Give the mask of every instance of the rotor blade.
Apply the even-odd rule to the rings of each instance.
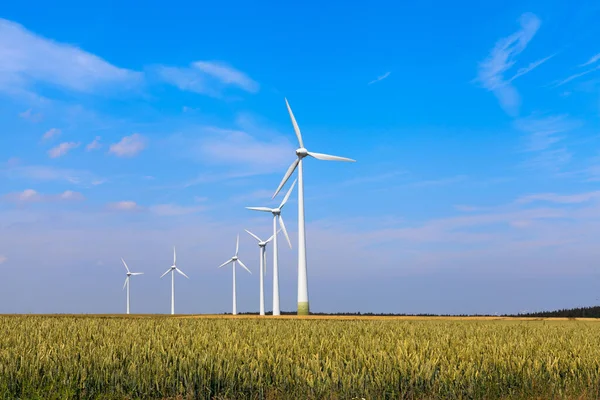
[[[297,181],[297,178],[293,183],[288,191],[285,196],[279,208],[280,208],[281,210],[288,200],[294,188]]]
[[[301,148],[305,147],[304,146],[300,130],[287,99],[285,99],[286,104],[292,123],[298,140]]]
[[[123,258],[121,258],[124,265],[128,273],[129,272],[130,272],[128,267],[126,263]]]
[[[189,277],[179,269],[177,268],[175,268],[176,271],[188,279],[189,279]]]
[[[308,155],[320,160],[335,161],[355,162],[357,161],[349,158],[348,158],[330,155],[320,153],[308,152]]]
[[[176,265],[176,256],[175,245],[174,247],[174,260],[173,265]]]
[[[275,235],[273,235],[264,243],[268,243],[271,242],[274,238]],[[277,232],[278,233],[281,231],[281,227]]]
[[[160,279],[161,278],[168,274],[171,270],[171,268],[170,268],[162,275],[161,275]]]
[[[221,268],[227,265],[233,261],[235,261],[232,259],[234,258],[230,259],[226,262],[219,266],[218,268]]]
[[[137,272],[139,273],[131,273],[131,275],[140,275],[145,274],[141,272]]]
[[[246,209],[258,211],[269,212],[273,211],[270,209],[272,208],[262,207],[246,207]]]
[[[248,230],[244,230],[258,241],[261,242],[261,239],[259,237]]]
[[[291,242],[288,235],[283,219],[281,215],[279,215],[279,221],[281,228],[282,232],[283,230],[284,235],[286,238],[290,248],[292,248]]]
[[[238,259],[237,262],[239,262],[239,264],[251,274],[252,274],[251,272],[245,265],[242,261]]]
[[[128,282],[129,278],[129,277],[130,276],[126,277],[123,287],[122,291],[123,290],[124,290]]]
[[[235,254],[237,257],[239,250],[239,234],[237,234],[236,246],[236,250]]]
[[[285,184],[294,171],[298,165],[300,160],[299,158],[295,158],[297,159],[291,164],[283,178],[280,184],[272,197],[274,199]]]

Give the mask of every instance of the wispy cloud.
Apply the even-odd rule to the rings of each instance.
[[[109,152],[119,157],[131,157],[135,156],[145,149],[147,144],[146,140],[141,134],[136,133],[129,136],[124,137],[117,143],[111,145],[109,151]]]
[[[117,202],[108,203],[105,207],[109,210],[116,211],[137,211],[141,210],[141,208],[136,202],[132,201],[119,201]]]
[[[60,135],[61,131],[61,130],[56,128],[52,128],[47,131],[44,134],[42,138],[44,140],[48,140],[57,136]]]
[[[0,57],[2,64],[0,71],[0,90],[29,89],[40,82],[79,92],[93,93],[110,87],[116,89],[133,85],[140,81],[142,75],[133,71],[117,67],[94,55],[71,45],[54,42],[29,31],[21,25],[5,19],[0,19]]]
[[[561,195],[554,193],[542,193],[523,196],[514,201],[519,204],[525,204],[535,202],[546,202],[564,204],[575,204],[588,202],[595,199],[600,199],[600,191],[594,191],[590,192],[568,195]]]
[[[86,151],[91,151],[99,148],[103,145],[100,144],[101,137],[100,136],[96,136],[95,139],[86,146]]]
[[[508,37],[499,40],[487,58],[479,64],[478,76],[477,79],[486,89],[491,91],[495,94],[504,110],[511,115],[517,115],[519,110],[520,102],[520,97],[516,89],[511,85],[510,80],[506,80],[504,74],[516,63],[516,58],[527,46],[536,33],[539,28],[541,23],[538,17],[531,13],[524,13],[520,18],[521,29]],[[521,76],[542,64],[539,61],[537,65],[532,64],[528,67],[517,73],[513,80],[517,76]]]
[[[26,203],[61,201],[80,201],[86,199],[81,193],[72,191],[69,190],[59,194],[42,194],[32,189],[23,190],[25,191],[6,194],[1,198],[5,201],[21,204]]]
[[[370,85],[383,80],[387,78],[392,73],[390,72],[386,72],[386,73],[369,82],[368,84]]]
[[[600,53],[597,54],[593,56],[586,62],[580,65],[580,67],[584,67],[590,65],[591,65],[599,61],[600,59]]]
[[[193,214],[207,210],[205,206],[182,206],[174,204],[157,204],[159,205],[150,206],[149,211],[159,216],[179,216]]]
[[[80,146],[80,143],[72,142],[64,142],[53,148],[48,151],[48,154],[50,158],[57,158],[65,155],[71,150]]]
[[[43,117],[41,113],[34,113],[32,109],[31,108],[23,112],[19,113],[19,117],[30,121],[36,123],[40,122],[43,118]]]
[[[404,186],[412,187],[425,187],[440,186],[452,184],[466,181],[469,178],[465,175],[459,175],[452,177],[439,179],[429,180],[425,180],[409,183]]]
[[[161,66],[154,68],[160,79],[177,87],[181,90],[204,94],[214,97],[221,97],[223,90],[230,85],[251,93],[255,93],[259,91],[259,84],[253,80],[244,73],[222,62],[206,61],[198,61],[191,64],[190,67],[185,68]]]
[[[90,185],[94,185],[98,182],[102,183],[104,181],[86,170],[66,169],[49,166],[39,165],[21,165],[19,162],[10,163],[4,168],[0,170],[0,174],[5,176],[10,179],[27,180],[36,182],[55,181],[61,181],[85,186]]]
[[[600,70],[600,65],[598,66],[597,66],[582,72],[574,74],[562,80],[558,81],[553,84],[553,87],[558,87],[563,85],[582,76],[584,76],[593,72]]]
[[[544,63],[552,58],[556,55],[556,53],[549,56],[531,63],[526,67],[518,69],[516,73],[513,77],[508,80],[508,82],[511,82],[517,78],[521,76],[526,74]]]
[[[526,118],[522,118],[515,121],[515,127],[526,134],[526,139],[527,143],[525,147],[525,151],[538,151],[545,150],[566,138],[566,133],[578,127],[581,123],[571,120],[568,115],[554,115],[546,117],[539,117],[534,115]]]

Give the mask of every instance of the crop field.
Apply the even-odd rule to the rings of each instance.
[[[595,320],[538,320],[487,318],[454,318],[258,317],[82,316],[0,316],[0,399],[7,399],[387,399],[600,399],[600,323]]]

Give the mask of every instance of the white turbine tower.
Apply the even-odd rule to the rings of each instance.
[[[137,275],[141,275],[144,273],[140,272],[130,272],[130,271],[126,263],[122,257],[122,261],[125,267],[127,272],[125,282],[123,288],[127,287],[127,308],[126,313],[130,315],[130,277],[133,276]]]
[[[296,168],[298,168],[298,266],[298,315],[308,315],[310,310],[309,306],[307,276],[306,247],[304,205],[303,165],[303,160],[307,155],[320,160],[355,162],[355,160],[347,158],[313,152],[309,152],[304,146],[300,130],[287,100],[285,99],[286,105],[300,146],[296,151],[296,159],[290,166],[273,196],[273,199],[278,194]]]
[[[232,314],[237,315],[236,287],[236,261],[245,269],[251,274],[251,272],[238,257],[239,247],[239,235],[238,233],[236,244],[236,251],[234,256],[230,259],[217,268],[221,268],[233,262],[233,309]]]
[[[266,245],[274,239],[274,234],[268,240],[264,241],[254,234],[248,230],[244,230],[249,234],[257,240],[260,251],[260,311],[260,315],[263,316],[265,315],[264,296],[264,283],[263,278],[266,274]]]
[[[170,272],[172,276],[172,286],[171,307],[171,315],[175,314],[175,310],[174,279],[174,273],[177,272],[182,275],[188,279],[190,278],[178,268],[176,266],[176,255],[175,246],[174,248],[174,259],[173,264],[160,278],[164,277],[166,275]]]
[[[295,181],[288,191],[282,202],[278,208],[258,207],[246,207],[247,209],[252,210],[272,213],[273,217],[273,315],[276,316],[280,315],[279,286],[278,261],[277,230],[277,222],[279,219],[279,224],[291,249],[292,246],[281,214],[282,209],[288,200],[295,185]]]

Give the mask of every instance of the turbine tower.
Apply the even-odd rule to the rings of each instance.
[[[263,278],[266,274],[266,245],[273,240],[274,236],[273,234],[268,240],[264,241],[254,234],[248,230],[245,230],[246,232],[257,240],[260,251],[260,297],[260,315],[263,316],[265,315],[264,296],[264,285]]]
[[[295,180],[279,207],[274,209],[266,207],[246,207],[247,209],[252,210],[272,213],[273,217],[273,315],[276,316],[280,315],[279,286],[278,261],[277,230],[277,222],[279,219],[279,224],[291,249],[292,246],[281,214],[282,209],[288,200],[295,185]]]
[[[176,266],[176,255],[175,246],[174,248],[174,258],[173,265],[159,278],[162,278],[170,272],[172,276],[172,286],[171,307],[171,315],[175,315],[175,310],[174,279],[174,273],[177,272],[182,275],[188,279],[190,278],[178,268]]]
[[[232,315],[237,315],[236,287],[236,261],[245,269],[251,274],[251,272],[238,257],[239,245],[239,235],[238,233],[236,244],[236,251],[234,256],[230,259],[217,268],[221,268],[233,262],[233,306]]]
[[[130,271],[126,263],[122,257],[122,261],[125,267],[127,272],[125,282],[123,288],[127,287],[127,306],[126,313],[130,315],[130,277],[133,276],[137,275],[141,275],[144,273],[140,272],[130,272]]]
[[[300,146],[295,152],[297,157],[288,169],[279,186],[275,192],[273,198],[277,195],[295,170],[298,169],[298,268],[298,315],[308,315],[310,311],[309,305],[307,275],[306,248],[304,205],[303,161],[305,157],[310,156],[319,160],[355,162],[355,160],[347,158],[319,153],[309,152],[304,146],[300,130],[287,100],[285,99],[286,105]]]

